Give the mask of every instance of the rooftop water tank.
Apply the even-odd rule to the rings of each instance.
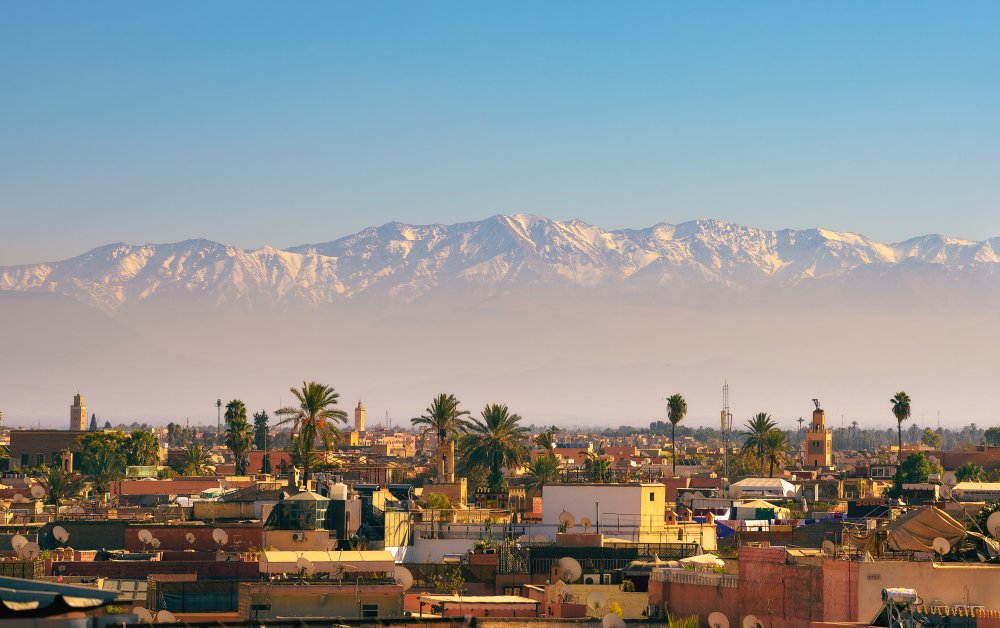
[[[346,484],[337,482],[331,485],[330,490],[329,497],[331,500],[344,501],[347,499],[348,492],[348,488]]]

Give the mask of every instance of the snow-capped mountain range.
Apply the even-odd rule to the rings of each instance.
[[[301,302],[323,304],[352,299],[367,293],[403,302],[412,301],[441,288],[454,287],[490,292],[548,283],[589,288],[601,287],[635,291],[662,290],[691,281],[742,290],[773,283],[799,283],[822,278],[847,278],[862,269],[885,273],[897,268],[932,267],[956,275],[974,274],[996,277],[1000,262],[1000,237],[977,242],[931,234],[888,245],[857,234],[819,229],[770,231],[707,219],[640,229],[606,230],[577,220],[563,221],[521,214],[450,225],[414,225],[390,223],[329,242],[303,245],[282,250],[266,247],[253,251],[201,239],[169,244],[110,244],[64,261],[0,267],[0,290],[63,293],[108,312],[155,297],[184,295],[216,303],[246,302],[264,305]]]

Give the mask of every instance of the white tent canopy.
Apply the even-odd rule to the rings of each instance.
[[[684,565],[722,566],[724,566],[726,562],[712,554],[702,554],[684,558],[677,561]]]
[[[300,552],[288,551],[265,551],[259,565],[259,572],[269,574],[294,573],[299,571],[298,560],[304,557],[311,562],[316,573],[337,573],[342,568],[344,573],[365,572],[392,572],[395,566],[392,554],[387,551],[304,551]]]

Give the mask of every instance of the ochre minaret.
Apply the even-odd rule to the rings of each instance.
[[[82,431],[86,430],[86,409],[82,395],[78,393],[74,396],[74,402],[70,409],[70,430]]]
[[[806,435],[805,467],[832,467],[832,430],[825,427],[825,412],[820,407],[819,400],[813,400],[816,407],[812,416],[812,421]]]
[[[365,432],[365,423],[366,411],[361,400],[360,399],[354,412],[355,426],[355,431],[360,433]]]

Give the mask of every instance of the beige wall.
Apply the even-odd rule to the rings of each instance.
[[[402,615],[403,591],[401,587],[393,585],[355,587],[351,582],[343,585],[325,585],[311,582],[306,585],[297,586],[258,584],[241,585],[239,595],[239,606],[241,617],[248,619],[274,619],[280,617],[333,617],[360,618],[362,604],[378,604],[380,617],[398,617]],[[260,604],[270,604],[271,610],[251,611],[250,606]]]
[[[886,588],[902,587],[915,589],[926,605],[939,600],[946,605],[981,605],[991,609],[1000,608],[1000,568],[991,565],[895,561],[859,562],[858,608],[860,621],[869,621],[882,608],[881,591]]]
[[[335,531],[320,530],[293,531],[289,530],[263,530],[263,544],[265,548],[271,548],[284,551],[327,551],[331,549],[335,549],[337,540]],[[303,535],[303,540],[297,541],[292,539],[292,534]]]

